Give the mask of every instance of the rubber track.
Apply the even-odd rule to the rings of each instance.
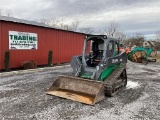
[[[123,88],[124,87],[123,83],[124,85],[124,81],[120,80],[118,80],[119,77],[125,68],[124,65],[121,67],[115,69],[117,70],[114,70],[108,78],[106,78],[104,82],[105,86],[105,95],[107,96],[111,96],[111,94],[115,94]],[[112,88],[113,84],[114,86],[116,89],[115,91],[114,89],[114,93],[112,93],[113,91],[113,86]]]

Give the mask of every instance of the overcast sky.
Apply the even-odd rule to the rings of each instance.
[[[14,16],[18,18],[27,19],[31,19],[31,20],[35,19],[48,18],[63,19],[65,23],[70,23],[74,21],[75,20],[79,20],[80,22],[79,27],[87,27],[100,28],[100,29],[107,25],[110,21],[116,21],[120,26],[120,31],[122,31],[126,34],[128,35],[132,35],[134,33],[141,33],[145,35],[146,36],[151,36],[155,34],[159,29],[160,31],[160,0],[0,0],[0,9],[3,10],[9,9],[12,10]]]

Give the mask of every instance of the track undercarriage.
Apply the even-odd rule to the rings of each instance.
[[[122,68],[116,68],[118,69],[114,70],[110,76],[104,80],[105,88],[105,94],[106,96],[110,96],[110,97],[115,95],[124,88],[126,87],[127,83],[127,78],[126,69]]]

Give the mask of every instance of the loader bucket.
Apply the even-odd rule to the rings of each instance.
[[[59,76],[48,90],[46,94],[53,95],[76,101],[91,105],[92,105],[104,99],[105,98],[104,89],[104,84],[101,82],[94,80],[90,80],[76,77],[64,76]]]

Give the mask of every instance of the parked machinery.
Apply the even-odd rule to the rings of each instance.
[[[126,70],[127,56],[125,52],[124,51],[120,51],[119,41],[115,39],[107,37],[106,35],[88,35],[84,40],[84,46],[82,51],[82,55],[77,56],[73,56],[71,61],[71,65],[73,69],[73,76],[59,76],[48,90],[47,93],[48,94],[57,96],[73,100],[92,105],[99,101],[100,101],[105,98],[105,94],[107,96],[113,96],[116,94],[127,85],[127,75]]]
[[[148,58],[150,55],[152,51],[152,48],[137,47],[135,47],[128,55],[128,59],[131,61],[140,63],[147,64],[149,62],[156,62],[156,59],[148,59]]]

